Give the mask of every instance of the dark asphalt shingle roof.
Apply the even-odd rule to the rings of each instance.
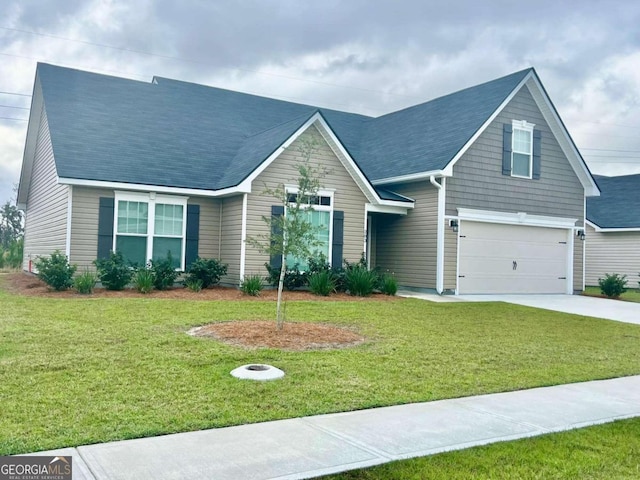
[[[601,192],[599,197],[587,197],[586,212],[587,220],[602,228],[640,228],[640,174],[611,177],[593,175]]]
[[[158,77],[149,83],[96,74],[39,63],[38,76],[42,89],[57,169],[59,177],[213,190],[236,186],[316,112],[320,112],[345,148],[369,180],[375,180],[444,168],[464,145],[532,69],[527,69],[487,83],[377,118],[283,101]]]

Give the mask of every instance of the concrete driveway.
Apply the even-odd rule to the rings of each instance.
[[[600,298],[575,295],[461,295],[456,298],[465,301],[479,302],[484,301],[499,301],[521,305],[562,312],[606,319],[629,323],[640,324],[640,303],[627,302]]]

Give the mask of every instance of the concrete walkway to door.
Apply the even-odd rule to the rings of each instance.
[[[543,295],[533,294],[529,295],[457,295],[458,300],[476,302],[499,301],[549,310],[617,321],[636,324],[640,324],[640,303],[629,302],[577,295],[555,295],[551,294]]]

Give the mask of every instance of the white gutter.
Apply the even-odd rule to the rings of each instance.
[[[444,236],[445,232],[444,228],[445,204],[445,177],[441,178],[441,184],[436,181],[434,174],[429,177],[430,182],[438,191],[437,232],[437,247],[436,270],[436,290],[438,294],[442,294],[444,289]]]

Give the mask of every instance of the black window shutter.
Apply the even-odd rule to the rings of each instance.
[[[100,197],[99,200],[98,225],[98,235],[97,258],[99,259],[108,258],[113,246],[114,204],[114,198]]]
[[[272,242],[275,241],[275,235],[279,236],[282,234],[279,222],[274,220],[284,215],[284,206],[280,205],[273,205],[271,208],[271,213],[272,219],[271,228]],[[282,267],[282,255],[272,255],[270,258],[270,264],[271,268],[278,270]]]
[[[503,124],[503,146],[502,169],[502,175],[511,175],[511,164],[512,142],[512,135],[513,129],[511,124]]]
[[[200,205],[188,204],[187,207],[186,234],[185,259],[185,268],[188,269],[192,262],[195,261],[198,256],[199,242],[199,227]]]
[[[533,132],[533,154],[532,177],[534,179],[540,179],[541,173],[541,131],[534,129]]]
[[[332,267],[338,268],[342,266],[343,258],[343,248],[344,226],[344,211],[333,211],[333,230],[332,253],[331,263]]]

